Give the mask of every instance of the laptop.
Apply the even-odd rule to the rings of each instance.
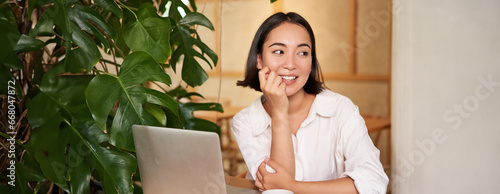
[[[254,190],[236,187],[225,184],[225,180],[221,152],[219,137],[216,133],[190,130],[159,127],[137,125],[133,125],[132,127],[140,174],[142,187],[145,194],[161,193],[186,194],[222,194],[226,193],[231,194],[248,194],[261,193]]]

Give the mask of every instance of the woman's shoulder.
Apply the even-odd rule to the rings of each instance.
[[[233,120],[240,120],[247,119],[253,115],[259,114],[263,108],[262,109],[261,97],[260,97],[255,100],[247,107],[241,110],[237,113],[234,115]]]
[[[317,95],[319,103],[318,104],[323,107],[325,107],[322,109],[334,111],[343,110],[352,110],[356,109],[357,111],[357,107],[352,100],[345,96],[327,89],[324,89],[322,92]]]
[[[264,109],[262,105],[261,99],[262,97],[257,98],[251,105],[245,108],[240,111],[233,117],[232,121],[233,131],[236,133],[241,132],[241,130],[250,129],[246,132],[252,131],[253,134],[259,134],[266,129],[269,124],[271,123],[271,119]]]

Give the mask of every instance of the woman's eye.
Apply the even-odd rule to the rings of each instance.
[[[285,53],[281,50],[277,50],[272,52],[275,54],[283,54]]]
[[[299,52],[298,55],[304,56],[308,56],[309,53],[307,52]]]

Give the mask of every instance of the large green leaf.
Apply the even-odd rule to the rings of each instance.
[[[12,52],[14,47],[18,41],[20,37],[20,33],[18,32],[17,27],[16,21],[12,12],[9,4],[2,4],[0,7],[0,41],[2,44],[2,46],[0,46],[0,63],[4,62],[5,58],[12,55]],[[21,67],[16,67],[19,68],[23,68]]]
[[[100,146],[100,143],[107,141],[109,137],[96,125],[94,124],[82,129],[71,128],[79,137],[85,145],[81,145],[88,149],[88,161],[91,165],[92,168],[96,169],[99,179],[103,183],[104,191],[107,193],[133,193],[133,188],[132,175],[134,174],[137,167],[137,160],[132,154],[117,150],[104,148]],[[82,192],[74,192],[78,194]],[[86,153],[84,151],[80,153]]]
[[[145,111],[149,112],[152,116],[153,116],[159,121],[161,126],[166,126],[167,124],[167,117],[165,113],[161,107],[162,106],[154,105],[156,104],[145,103],[143,107],[144,107]]]
[[[12,69],[14,71],[21,69],[22,69],[22,63],[18,57],[16,52],[15,51],[11,51],[4,59],[3,61],[3,65],[7,67]]]
[[[55,23],[59,23],[62,19],[61,17],[54,17],[60,13],[59,4],[54,3],[53,6],[48,7],[48,8],[43,14],[37,22],[36,26],[30,31],[30,35],[31,37],[42,36],[53,36],[54,34],[54,27]]]
[[[185,98],[189,100],[192,100],[191,96],[197,96],[201,98],[205,98],[200,94],[195,92],[187,92],[187,90],[181,86],[179,85],[178,87],[167,92],[170,96],[172,96],[178,100],[179,101],[183,98]]]
[[[166,18],[162,18],[156,14],[156,11],[152,4],[146,3],[140,6],[138,13],[138,17],[136,21],[126,24],[123,29],[123,37],[129,48],[133,51],[143,51],[149,53],[158,63],[166,63],[167,60],[171,53],[169,37],[170,25],[170,21]]]
[[[70,23],[71,35],[71,42],[79,46],[66,49],[66,57],[65,59],[66,71],[73,72],[80,72],[89,70],[98,62],[101,57],[100,53],[96,45],[93,40],[86,35],[83,31],[81,31],[79,27],[72,23]]]
[[[181,116],[181,120],[170,120],[167,122],[167,126],[177,128],[183,128],[195,130],[208,131],[215,132],[220,134],[220,129],[217,125],[210,121],[197,118],[193,116],[193,112],[198,110],[211,111],[216,111],[223,112],[222,106],[218,103],[179,103],[179,107]],[[179,86],[172,90],[168,91],[168,94],[175,97],[179,101],[184,98],[191,100],[191,96],[196,96],[204,98],[201,94],[193,92],[187,92],[183,87]]]
[[[142,52],[136,52],[129,55],[123,63],[118,76],[122,79],[124,87],[127,87],[143,83],[147,81],[158,81],[170,85],[171,81],[170,77],[160,67],[151,56],[146,53]]]
[[[83,93],[85,90],[92,77],[88,76],[56,76],[64,71],[64,66],[59,65],[53,68],[44,75],[40,88],[40,93],[33,97],[28,106],[28,117],[30,125],[33,128],[41,127],[43,125],[53,117],[61,114],[66,119],[71,120],[78,119],[78,117],[72,117],[72,115],[79,115],[82,109],[86,109],[85,99]]]
[[[136,167],[136,160],[134,156],[128,153],[101,147],[99,144],[107,140],[106,136],[96,125],[77,128],[67,121],[64,121],[66,127],[53,131],[60,125],[59,120],[51,120],[55,121],[47,124],[35,130],[29,143],[34,145],[37,160],[40,164],[45,176],[62,188],[70,193],[89,193],[90,177],[92,173],[90,169],[95,169],[98,175],[97,179],[103,183],[104,190],[108,193],[133,193],[132,180],[132,175],[135,171]]]
[[[89,34],[95,37],[103,44],[104,44],[105,48],[109,48],[109,44],[106,38],[106,33],[111,39],[116,40],[116,34],[110,25],[105,20],[101,15],[94,10],[86,6],[81,5],[77,5],[72,6],[68,11],[68,14],[70,21],[73,21],[78,24],[78,26]]]
[[[216,53],[212,50],[204,43],[201,40],[199,34],[196,33],[197,40],[196,38],[194,41],[196,46],[199,47],[202,52],[202,55],[208,55],[208,56],[211,60],[213,63],[213,67],[211,65],[207,59],[206,58],[202,58],[210,67],[211,69],[216,66],[218,59],[218,57]]]
[[[119,7],[113,0],[95,0],[94,2],[98,4],[106,10],[111,12],[116,16],[120,18],[122,18],[123,14],[122,10]]]
[[[46,180],[46,179],[43,175],[43,174],[39,168],[40,167],[35,165],[38,165],[34,163],[35,161],[33,156],[31,156],[30,157],[31,153],[24,153],[22,162],[17,162],[16,165],[16,173],[20,176],[21,176],[28,181],[34,181],[38,182]]]
[[[80,162],[68,167],[66,159],[71,152],[66,149],[74,143],[74,135],[66,124],[61,124],[65,120],[69,120],[75,123],[83,122],[92,118],[86,106],[83,93],[91,77],[87,76],[55,76],[64,70],[64,66],[56,66],[44,75],[40,88],[40,92],[32,99],[28,105],[28,118],[31,126],[34,129],[27,147],[32,147],[36,161],[40,163],[40,167],[44,175],[59,186],[67,191],[70,189],[67,183],[70,179],[69,175],[73,173],[73,169],[81,164],[82,158],[78,155],[71,155],[71,158]],[[77,179],[85,174],[80,172],[75,175]]]
[[[92,171],[96,170],[99,175],[98,180],[104,183],[105,190],[109,193],[133,193],[131,177],[136,168],[136,159],[129,153],[102,147],[99,145],[109,140],[108,136],[96,125],[86,104],[84,92],[91,79],[91,76],[57,76],[64,71],[64,67],[59,65],[55,67],[45,74],[39,92],[28,105],[28,118],[33,130],[30,140],[26,146],[28,151],[34,153],[35,159],[39,164],[44,176],[69,193],[88,193]]]
[[[178,22],[182,25],[201,25],[206,27],[213,31],[214,29],[213,25],[212,24],[207,17],[200,13],[196,12],[193,12],[189,13],[183,18]]]
[[[123,13],[125,13],[122,19],[119,18],[115,16],[110,16],[109,20],[108,18],[108,23],[111,25],[115,32],[117,32],[117,38],[115,42],[116,47],[121,50],[121,52],[117,51],[116,53],[115,51],[115,56],[120,57],[126,57],[130,51],[130,50],[126,44],[124,38],[123,39],[122,23],[125,24],[126,24],[127,17],[126,14],[128,12],[127,10]],[[122,56],[122,52],[123,54],[125,56]]]
[[[13,89],[8,87],[11,86],[15,87],[15,92],[19,100],[22,96],[21,94],[21,90],[18,82],[13,75],[10,70],[6,66],[0,65],[0,94],[4,94],[6,95],[9,93],[7,92]]]
[[[57,32],[59,36],[56,37],[65,41],[63,45],[66,49],[64,63],[66,67],[66,71],[73,72],[82,72],[89,71],[94,67],[101,57],[96,42],[101,43],[108,49],[110,44],[106,38],[107,34],[112,40],[116,39],[116,34],[112,28],[98,12],[87,6],[76,4],[79,1],[48,0],[50,1],[39,2],[39,4],[47,4],[51,5],[43,14],[35,27],[30,33],[31,38],[40,35],[53,36]]]
[[[68,158],[71,158],[76,161],[71,163],[73,168],[72,172],[69,175],[70,189],[69,187],[70,193],[90,193],[90,188],[89,188],[91,177],[91,173],[89,165],[85,162],[88,162],[82,157],[80,157],[78,152],[71,151],[69,154]],[[107,186],[116,185],[117,188],[119,188],[118,184],[114,182],[114,184],[105,185]]]
[[[91,84],[86,90],[85,94],[87,99],[87,103],[94,119],[97,125],[99,125],[104,131],[106,128],[106,122],[109,114],[115,102],[120,98],[121,94],[121,87],[116,77],[109,75],[102,75],[94,77]]]
[[[41,182],[46,180],[42,173],[40,172],[36,171],[33,171],[22,162],[17,161],[16,164],[16,170],[15,168],[16,174],[16,186],[10,189],[12,189],[10,193],[31,193],[31,191],[27,184],[23,184],[29,181]],[[24,161],[24,157],[23,155],[23,159]],[[4,193],[4,192],[0,192],[0,193]],[[9,192],[5,192],[5,193],[9,193]]]
[[[22,162],[16,161],[16,181],[19,183],[16,183],[15,191],[11,191],[10,193],[26,193],[30,192],[28,185],[23,183],[30,182],[47,182],[47,181],[33,155],[33,149],[27,148],[27,144],[23,146],[26,147],[26,151],[23,155]],[[42,186],[40,184],[36,186]]]
[[[218,59],[214,52],[210,49],[198,39],[194,38],[191,34],[189,28],[185,26],[177,25],[174,29],[173,34],[173,38],[180,41],[178,46],[171,56],[170,63],[173,69],[176,70],[176,64],[182,54],[184,58],[182,65],[182,78],[189,86],[193,87],[198,86],[202,84],[208,79],[208,75],[195,58],[199,58],[205,61],[212,67],[204,55],[205,52],[211,59],[214,67],[217,63]],[[194,48],[197,47],[201,50],[201,53]]]
[[[66,177],[66,167],[67,165],[65,159],[66,148],[69,143],[68,129],[64,128],[62,130],[59,126],[63,120],[60,114],[50,118],[43,126],[34,129],[29,142],[34,149],[34,155],[41,168],[44,175],[46,177],[65,190],[69,189],[66,183],[68,177]]]
[[[220,136],[220,127],[215,124],[215,123],[205,120],[197,118],[193,116],[193,112],[198,110],[202,110],[213,111],[223,112],[222,106],[218,103],[181,103],[179,104],[181,113],[185,120],[185,128],[188,129],[206,131],[215,132],[219,134]]]
[[[131,128],[132,124],[153,125],[159,126],[166,121],[155,118],[158,113],[154,115],[144,109],[145,103],[154,104],[162,107],[166,110],[172,113],[178,118],[178,111],[177,102],[170,96],[152,89],[145,88],[139,85],[147,81],[158,81],[168,85],[171,84],[170,77],[165,73],[151,56],[143,52],[134,52],[127,57],[124,61],[118,76],[107,74],[96,76],[90,83],[86,91],[87,103],[97,124],[101,129],[106,130],[106,124],[107,118],[114,104],[118,101],[119,105],[112,123],[110,131],[110,143],[118,147],[129,150],[134,150],[134,147]]]
[[[171,18],[176,21],[179,21],[182,17],[178,9],[180,8],[186,13],[190,13],[191,11],[187,5],[181,0],[166,0],[171,3],[169,10],[168,17]],[[195,11],[196,11],[196,5],[193,3],[195,2],[190,1],[191,4],[195,6],[192,6]]]
[[[17,52],[24,52],[37,50],[45,46],[45,43],[42,41],[23,34],[20,38],[17,43],[13,49]]]

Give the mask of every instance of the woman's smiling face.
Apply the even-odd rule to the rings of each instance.
[[[282,83],[286,83],[286,95],[291,96],[299,92],[304,92],[303,88],[309,77],[311,70],[312,61],[311,50],[311,41],[307,31],[303,26],[291,23],[285,22],[270,32],[262,47],[262,53],[258,55],[257,69],[261,69],[267,66],[270,70],[275,72],[282,77]]]

